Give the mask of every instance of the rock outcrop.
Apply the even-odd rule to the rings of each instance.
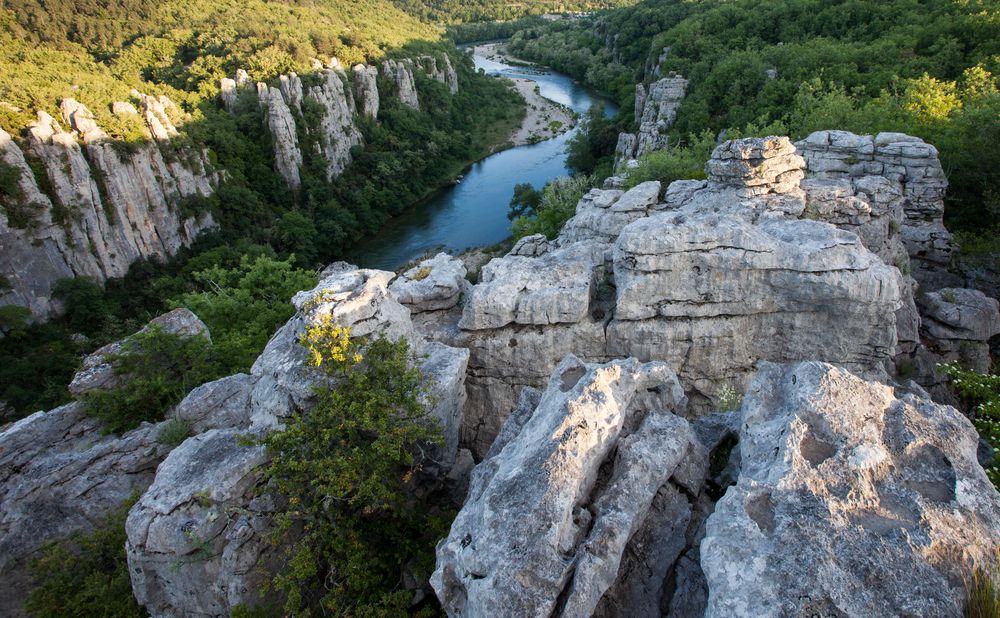
[[[899,234],[913,262],[913,275],[929,292],[955,281],[945,273],[950,261],[950,235],[943,225],[944,197],[947,186],[947,180],[941,167],[936,149],[918,138],[898,133],[881,133],[875,136],[857,135],[842,131],[821,131],[812,134],[795,145],[806,161],[810,175],[822,178],[860,178],[874,176],[884,177],[897,185],[904,199],[902,207],[904,215]]]
[[[971,564],[987,564],[995,558],[1000,532],[1000,497],[975,459],[978,437],[970,422],[952,407],[938,405],[917,394],[896,395],[890,386],[865,381],[839,368],[814,362],[783,366],[763,364],[743,403],[740,442],[742,465],[738,483],[725,494],[706,523],[706,535],[701,545],[701,563],[709,589],[707,616],[887,616],[891,615],[962,616],[966,591],[963,585]]]
[[[307,410],[315,398],[312,388],[322,376],[307,366],[307,354],[298,341],[306,326],[328,317],[336,324],[351,328],[352,336],[383,336],[407,339],[419,357],[418,367],[431,385],[426,400],[431,418],[443,428],[445,446],[422,473],[443,478],[459,459],[459,428],[462,422],[468,351],[424,340],[414,332],[408,311],[388,293],[387,284],[394,274],[337,264],[327,269],[316,289],[299,293],[293,301],[299,311],[276,333],[247,375],[231,376],[195,389],[177,408],[176,414],[204,432],[187,440],[158,467],[154,482],[129,514],[127,553],[136,597],[155,616],[225,616],[238,604],[258,604],[261,584],[278,566],[269,538],[268,513],[274,510],[274,498],[261,486],[261,472],[268,459],[260,447],[241,443],[239,435],[257,435],[281,423],[283,418],[298,410]],[[213,410],[214,423],[204,423],[205,409]]]
[[[687,421],[673,413],[684,410],[685,398],[676,377],[664,363],[641,364],[634,359],[589,366],[570,355],[553,372],[547,390],[539,396],[527,393],[485,458],[474,470],[469,494],[446,539],[439,544],[437,566],[431,581],[449,616],[570,616],[615,615],[619,609],[635,616],[659,616],[660,593],[685,544],[686,531],[707,469],[707,454]],[[647,552],[654,548],[661,553],[651,558]]]
[[[432,258],[423,261],[399,275],[390,285],[389,290],[396,299],[414,313],[449,309],[457,305],[468,286],[466,279],[466,269],[461,260],[444,253],[440,253]]]
[[[666,134],[676,118],[677,110],[686,95],[688,81],[681,76],[670,76],[658,80],[650,84],[648,90],[642,83],[636,86],[635,117],[639,132],[633,134],[623,133],[619,135],[619,139],[616,149],[616,169],[628,161],[637,159],[644,153],[666,147],[668,139]]]
[[[120,143],[109,138],[86,107],[71,98],[61,104],[62,117],[70,131],[45,112],[39,112],[37,121],[29,127],[25,145],[0,130],[0,160],[15,175],[16,194],[0,196],[0,236],[4,248],[0,255],[0,273],[6,281],[0,289],[0,303],[27,306],[37,318],[46,319],[59,309],[50,297],[56,280],[71,276],[87,276],[99,282],[124,275],[136,259],[171,256],[214,223],[209,212],[186,217],[181,214],[180,203],[211,195],[221,178],[211,167],[206,150],[181,149],[169,142],[179,134],[171,118],[180,119],[182,115],[166,97],[156,98],[133,92],[141,112],[133,105],[122,102],[114,107],[119,115],[139,115],[150,139],[142,143]]]
[[[836,208],[821,216],[811,216],[803,183],[806,165],[787,138],[745,139],[720,145],[706,166],[708,180],[674,182],[660,199],[659,183],[645,183],[623,194],[621,190],[593,190],[584,197],[560,237],[540,251],[523,247],[484,266],[480,282],[466,295],[461,320],[452,326],[428,323],[431,336],[470,350],[469,398],[462,440],[480,456],[484,455],[524,386],[541,386],[560,359],[571,352],[591,363],[632,356],[644,361],[664,360],[678,373],[690,399],[692,414],[710,409],[725,386],[743,390],[758,360],[787,361],[817,359],[840,364],[865,375],[881,376],[897,351],[897,311],[904,307],[904,280],[854,233],[864,217],[844,218]],[[875,239],[878,230],[890,228],[883,214],[867,235],[876,251],[890,241]],[[879,208],[893,200],[878,194],[878,185],[860,187],[878,195]],[[818,219],[841,220],[844,230]]]
[[[301,185],[299,169],[304,161],[299,147],[295,121],[290,108],[282,94],[280,89],[269,86],[260,81],[257,85],[257,92],[260,105],[264,113],[264,122],[272,137],[273,150],[275,159],[274,164],[275,171],[282,176],[292,191],[297,191]]]
[[[417,61],[427,75],[433,79],[446,85],[452,95],[457,94],[459,89],[458,77],[448,54],[443,54],[441,58],[429,55],[419,56]]]
[[[308,88],[308,96],[321,105],[324,111],[319,127],[309,127],[309,131],[317,131],[319,135],[318,147],[321,155],[327,162],[327,180],[332,181],[340,175],[351,161],[351,148],[362,143],[362,136],[355,121],[355,100],[346,84],[346,75],[341,71],[327,69],[318,73],[319,84]]]
[[[369,118],[377,118],[380,104],[380,98],[377,86],[378,68],[369,65],[357,64],[352,69],[352,81],[354,94],[360,113]]]
[[[405,60],[385,60],[382,64],[382,75],[390,80],[394,85],[396,89],[395,95],[403,104],[419,111],[420,107],[418,95],[412,69],[411,63]]]

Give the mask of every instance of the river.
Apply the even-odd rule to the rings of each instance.
[[[515,184],[527,182],[540,189],[548,180],[570,173],[565,164],[567,143],[578,129],[574,129],[557,137],[536,144],[512,148],[489,156],[467,168],[461,183],[444,189],[387,222],[376,235],[361,242],[345,258],[360,267],[393,270],[422,255],[437,250],[444,250],[455,253],[471,248],[496,244],[510,236],[510,222],[506,217]],[[587,89],[568,76],[551,71],[543,72],[512,66],[477,55],[473,57],[476,67],[492,74],[530,79],[536,82],[543,96],[583,114],[595,103],[602,103],[608,116],[618,112],[613,102]]]

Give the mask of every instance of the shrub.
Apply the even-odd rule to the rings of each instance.
[[[120,353],[110,355],[108,359],[117,375],[122,377],[122,384],[113,390],[88,392],[83,398],[86,414],[105,420],[107,432],[122,433],[133,429],[145,421],[157,422],[194,387],[221,376],[221,364],[209,339],[203,336],[182,337],[156,327],[134,335],[125,342]]]
[[[169,421],[160,429],[158,438],[161,443],[171,446],[177,446],[186,440],[191,434],[191,426],[186,422],[178,418],[174,418]]]
[[[950,378],[953,390],[972,406],[973,422],[981,437],[988,441],[994,448],[1000,447],[1000,375],[981,374],[963,369],[956,363],[938,365],[937,371]],[[986,471],[993,484],[1000,489],[1000,468],[995,461]]]
[[[262,440],[272,460],[265,474],[286,505],[275,514],[275,545],[285,552],[287,567],[277,574],[273,585],[286,596],[285,614],[304,615],[405,615],[411,596],[399,586],[405,569],[425,578],[433,567],[435,542],[445,534],[454,513],[437,509],[416,498],[408,491],[427,460],[424,445],[440,441],[439,429],[426,418],[424,382],[404,339],[394,343],[382,337],[368,343],[366,350],[350,337],[350,332],[327,321],[308,329],[302,338],[312,366],[335,385],[316,388],[317,402],[313,408],[289,419],[283,429],[272,432]]]
[[[974,568],[970,577],[965,581],[967,598],[964,614],[965,618],[994,618],[1000,615],[1000,552],[998,552],[989,565],[978,565]]]
[[[691,135],[687,143],[649,152],[640,157],[638,167],[629,171],[625,186],[631,188],[645,181],[658,180],[665,187],[675,180],[694,179],[705,179],[704,167],[715,147],[715,140],[712,134],[707,131],[698,136]]]
[[[594,181],[593,177],[585,175],[556,178],[545,185],[533,217],[525,215],[519,216],[513,220],[512,229],[515,239],[539,233],[543,234],[550,239],[554,239],[559,233],[563,226],[575,213],[577,203],[590,188]],[[515,207],[512,201],[512,209]]]
[[[78,534],[66,541],[47,544],[28,567],[36,585],[28,594],[25,607],[30,614],[38,618],[61,618],[69,616],[101,616],[105,618],[141,618],[145,615],[133,596],[125,549],[126,538],[125,521],[129,510],[139,497],[135,494],[101,522],[93,533]]]

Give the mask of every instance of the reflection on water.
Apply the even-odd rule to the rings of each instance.
[[[345,259],[361,267],[393,270],[424,253],[438,249],[455,252],[474,247],[494,244],[510,236],[510,222],[506,217],[514,186],[520,183],[530,183],[538,189],[551,179],[568,173],[565,163],[567,143],[574,131],[537,144],[514,148],[490,156],[471,166],[460,184],[446,188],[423,203],[415,206],[389,221],[375,236],[360,243]],[[506,65],[475,55],[475,66],[493,74],[530,79],[538,83],[541,94],[580,113],[586,112],[596,101],[603,104],[608,115],[617,111],[613,103],[590,92],[567,76],[552,72],[543,72]]]

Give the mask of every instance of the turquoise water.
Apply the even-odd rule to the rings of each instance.
[[[538,189],[553,178],[569,174],[565,164],[567,142],[577,130],[575,129],[558,137],[535,144],[510,149],[492,155],[470,166],[460,184],[445,189],[389,221],[374,237],[366,239],[353,249],[345,259],[361,267],[394,270],[424,253],[440,250],[458,252],[469,248],[490,245],[500,242],[510,235],[510,222],[507,218],[508,207],[515,184],[530,183]],[[490,61],[477,55],[474,59],[477,67],[489,73],[530,79],[537,82],[542,95],[583,114],[595,103],[604,103],[606,114],[613,115],[617,109],[612,102],[588,90],[568,76],[553,72],[540,72]]]

